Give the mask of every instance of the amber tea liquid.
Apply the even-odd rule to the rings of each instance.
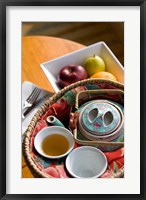
[[[62,135],[55,133],[57,134],[53,134],[48,136],[43,140],[42,145],[42,149],[45,154],[52,156],[58,156],[63,154],[67,152],[69,148],[69,143],[67,139]]]

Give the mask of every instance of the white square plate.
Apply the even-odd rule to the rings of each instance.
[[[117,78],[118,82],[124,83],[124,68],[109,48],[104,42],[99,42],[84,48],[80,50],[78,50],[66,55],[41,64],[41,68],[42,68],[49,81],[53,88],[55,92],[57,92],[61,89],[57,84],[57,79],[59,72],[64,66],[72,64],[83,65],[84,62],[86,58],[95,54],[101,57],[105,61],[106,67],[106,71],[107,71],[113,74]]]

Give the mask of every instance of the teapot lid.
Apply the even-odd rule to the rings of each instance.
[[[82,128],[91,133],[92,134],[99,135],[104,135],[109,134],[116,130],[121,122],[121,116],[119,111],[116,107],[111,104],[107,102],[102,102],[97,100],[96,102],[93,102],[86,105],[83,109],[80,114],[80,121]]]

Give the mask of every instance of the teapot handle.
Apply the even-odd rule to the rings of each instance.
[[[79,107],[79,96],[84,93],[88,94],[92,94],[90,93],[95,94],[100,94],[107,93],[116,94],[120,94],[124,95],[124,91],[119,89],[100,89],[98,90],[87,90],[78,92],[76,96],[75,103],[75,108],[78,109]]]
[[[111,146],[119,148],[124,147],[124,141],[122,142],[116,142],[108,141],[110,142],[104,141],[96,141],[82,140],[77,137],[77,125],[73,131],[72,131],[74,138],[76,142],[77,143],[81,145],[89,145],[93,146],[91,145],[96,146],[96,145],[99,146],[97,145],[106,146],[107,148],[107,146],[111,147]]]

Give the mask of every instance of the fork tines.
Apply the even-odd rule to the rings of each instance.
[[[31,103],[35,101],[37,98],[41,91],[41,89],[36,87],[35,87],[33,91],[29,97],[28,97],[27,101]]]

